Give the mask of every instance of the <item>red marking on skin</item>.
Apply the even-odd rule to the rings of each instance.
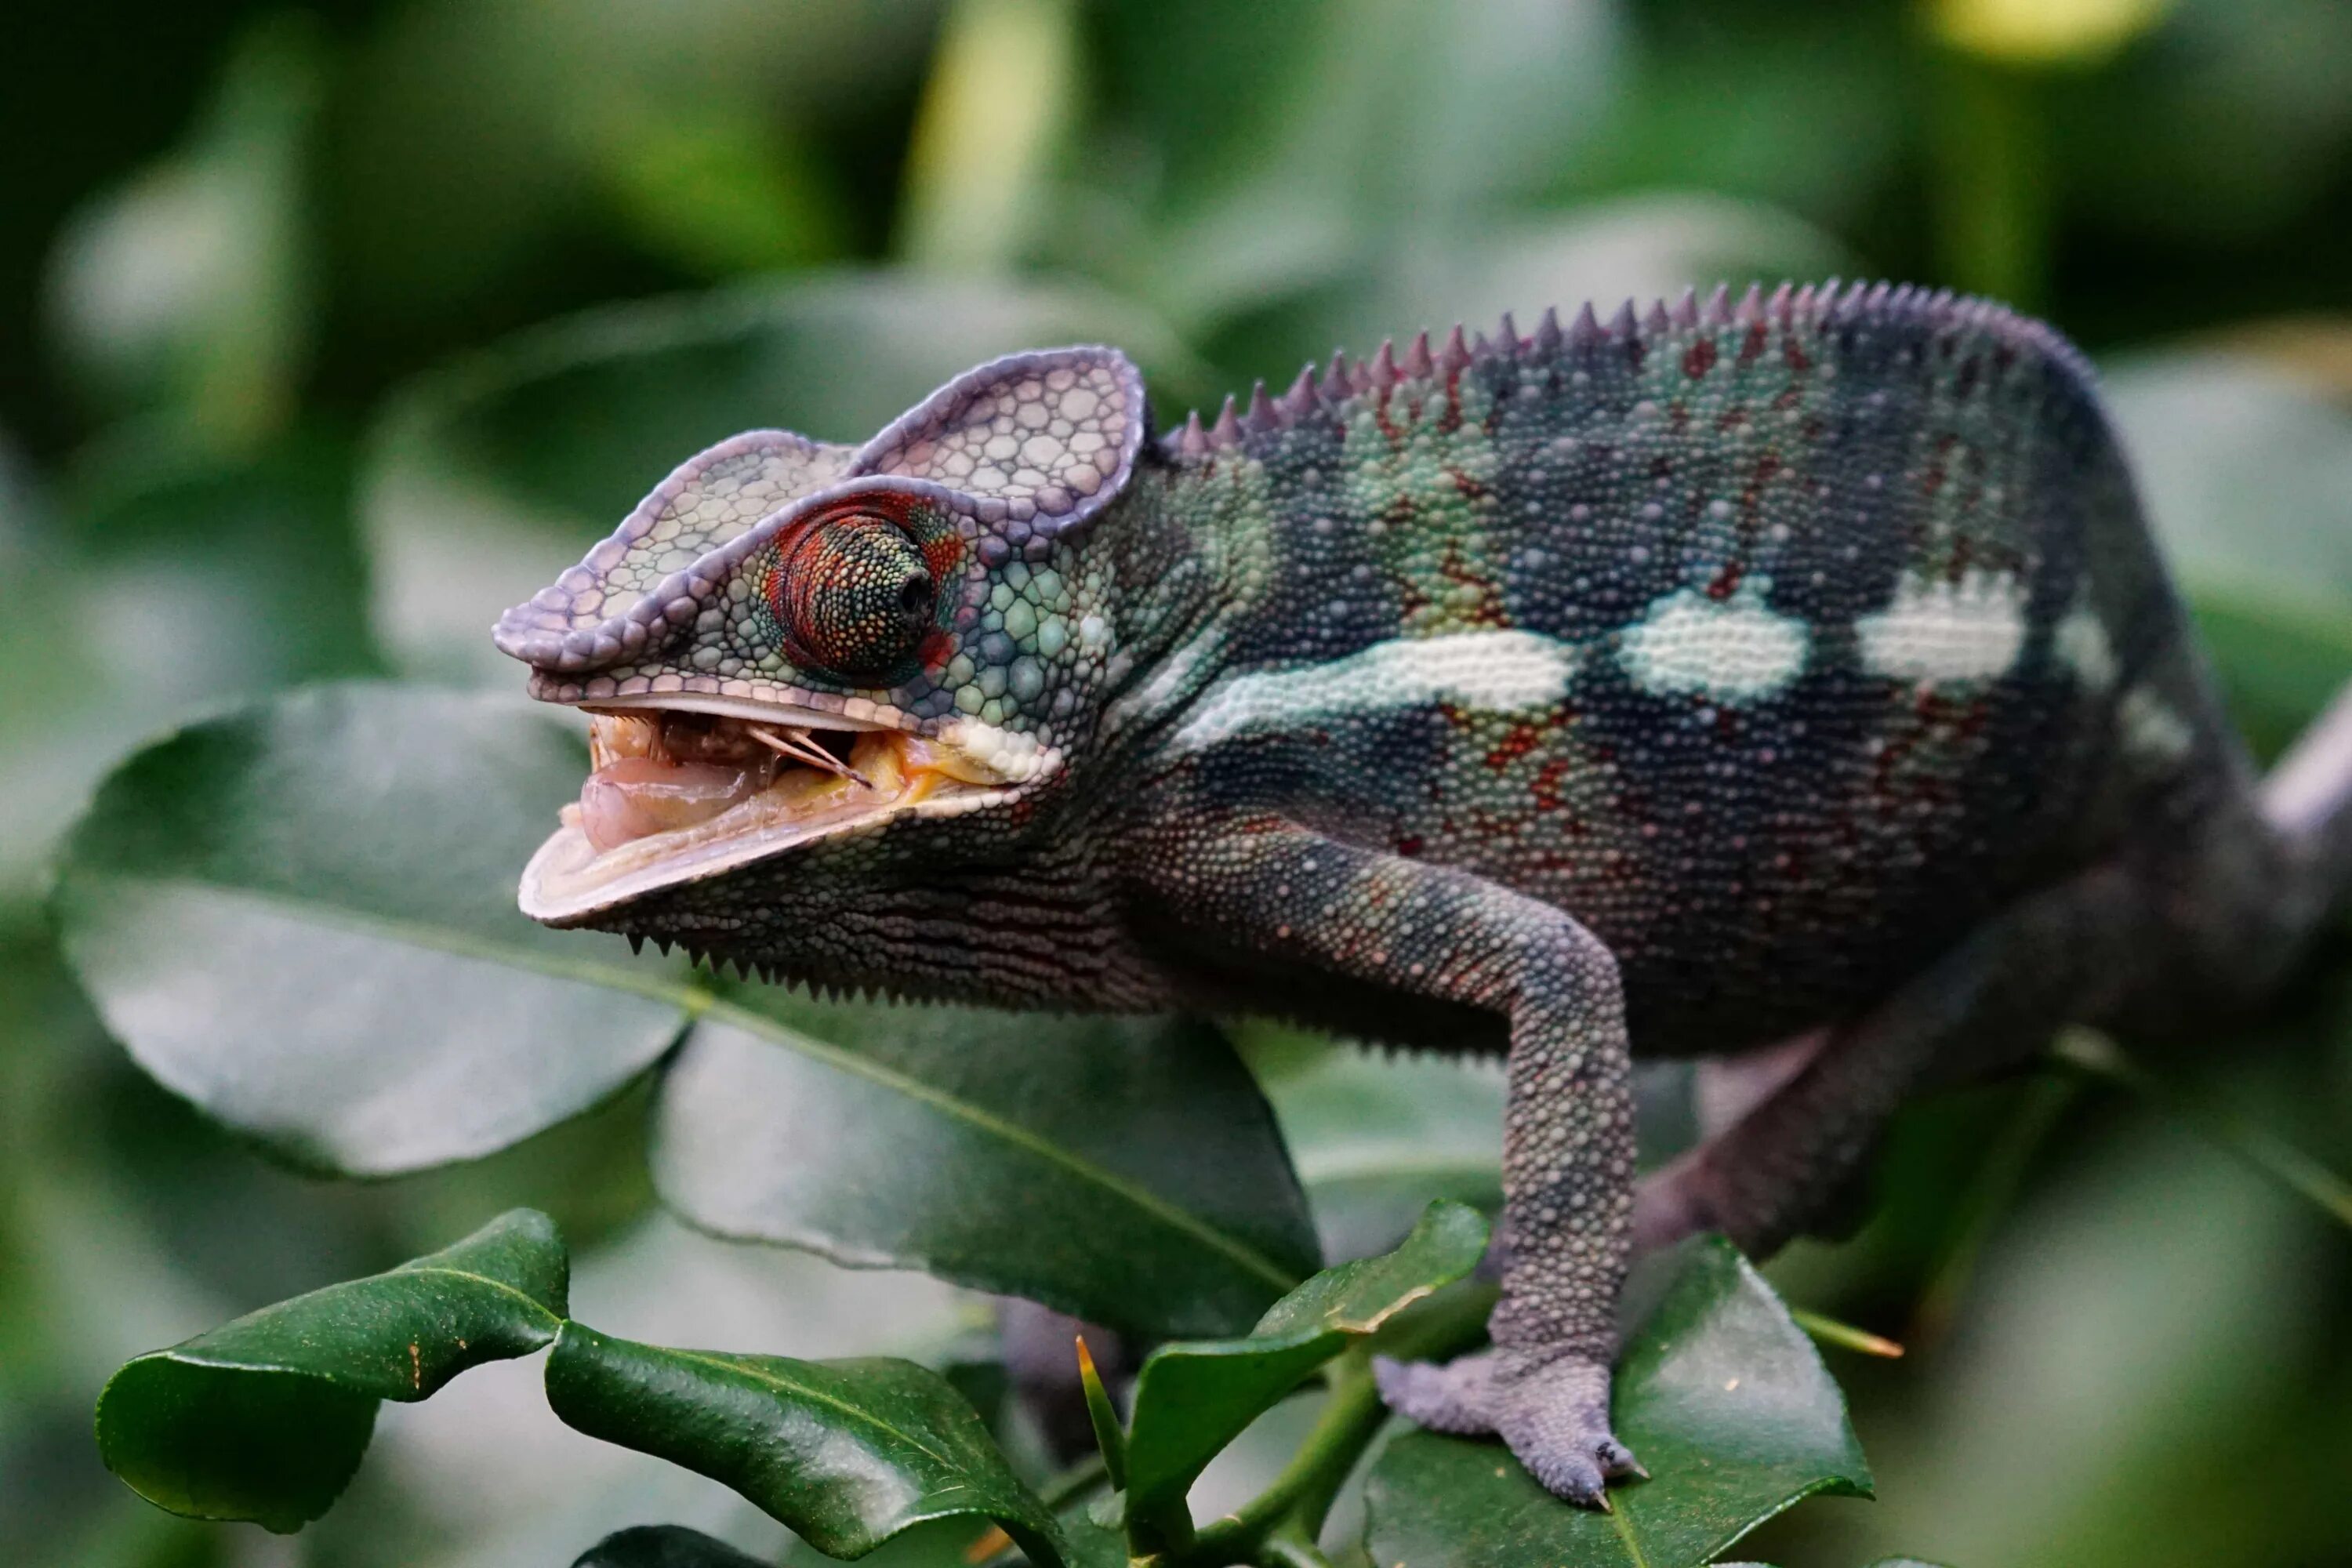
[[[1784,412],[1798,405],[1803,395],[1801,388],[1792,385],[1776,394],[1772,401],[1772,405],[1776,410]]]
[[[1738,363],[1743,366],[1753,363],[1761,356],[1768,339],[1768,332],[1764,321],[1759,321],[1750,323],[1747,329],[1738,357]]]
[[[1395,447],[1402,448],[1407,436],[1406,428],[1395,423],[1391,415],[1390,406],[1394,388],[1391,387],[1380,390],[1373,410],[1378,426],[1385,437]]]
[[[1474,624],[1496,628],[1507,628],[1511,624],[1506,612],[1498,586],[1488,580],[1476,566],[1463,560],[1458,542],[1449,542],[1439,565],[1439,573],[1447,582],[1472,591],[1476,596],[1475,604],[1462,614]]]
[[[1549,812],[1560,809],[1563,803],[1562,782],[1570,771],[1571,765],[1568,759],[1556,757],[1546,761],[1539,768],[1528,792],[1538,812]]]
[[[952,660],[957,647],[956,640],[950,634],[943,630],[935,630],[926,637],[919,650],[919,661],[926,671],[935,675]]]
[[[1512,723],[1503,738],[1485,755],[1485,765],[1492,771],[1500,772],[1509,767],[1511,763],[1529,753],[1540,743],[1541,734],[1537,725],[1525,721],[1518,721]]]
[[[1735,404],[1718,415],[1715,423],[1717,430],[1727,432],[1736,431],[1745,427],[1749,423],[1749,416],[1744,405]]]
[[[1458,366],[1449,372],[1444,384],[1446,406],[1438,422],[1436,427],[1440,433],[1450,434],[1459,429],[1464,423],[1460,392],[1460,377],[1466,366]]]
[[[1921,495],[1931,498],[1940,490],[1948,479],[1951,453],[1958,439],[1956,434],[1947,432],[1937,438],[1932,458],[1920,479]]]
[[[1704,336],[1697,339],[1687,347],[1683,357],[1682,367],[1686,378],[1700,379],[1716,362],[1717,354],[1717,345],[1711,336]]]
[[[1465,498],[1474,500],[1486,499],[1493,493],[1488,486],[1464,471],[1449,467],[1444,470],[1454,487]]]
[[[1812,362],[1806,353],[1796,334],[1792,331],[1782,340],[1784,363],[1790,371],[1801,374],[1811,369]]]
[[[1727,600],[1734,595],[1744,577],[1745,567],[1737,559],[1726,563],[1704,590],[1708,598],[1718,601]]]
[[[1395,852],[1402,857],[1412,858],[1419,856],[1424,847],[1423,838],[1417,836],[1409,836],[1397,840],[1395,844]]]

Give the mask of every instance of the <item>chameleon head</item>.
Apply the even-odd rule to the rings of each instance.
[[[1084,525],[1127,485],[1145,431],[1144,391],[1133,364],[1111,349],[1079,348],[1014,355],[961,375],[859,447],[834,447],[783,431],[751,431],[701,453],[675,471],[585,560],[498,622],[496,645],[531,667],[531,694],[590,714],[593,774],[521,877],[520,908],[541,922],[655,934],[749,961],[793,963],[792,931],[827,911],[790,906],[830,885],[887,886],[888,860],[919,868],[921,840],[946,821],[1007,833],[1034,813],[1027,799],[1055,778],[1112,652],[1098,573],[1077,545]],[[857,877],[816,876],[846,855],[861,861]],[[742,910],[756,901],[763,931],[747,931]]]

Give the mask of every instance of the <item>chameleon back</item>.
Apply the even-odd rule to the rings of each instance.
[[[2152,812],[2188,819],[2244,765],[2208,698],[2182,619],[2080,357],[2050,330],[1986,304],[1886,288],[1713,301],[1464,346],[1334,372],[1209,433],[1195,425],[1166,443],[1165,504],[1208,516],[1226,576],[1223,613],[1171,662],[1194,676],[1158,741],[1167,786],[1213,803],[1268,800],[1334,838],[1474,871],[1570,910],[1606,942],[1624,970],[1635,1039],[1645,1050],[1719,1049],[1849,1014],[1955,942],[1991,910],[2109,852]]]

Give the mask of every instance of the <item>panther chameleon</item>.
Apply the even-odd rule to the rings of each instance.
[[[858,447],[755,430],[694,456],[577,565],[497,625],[538,698],[587,710],[595,771],[521,879],[521,908],[547,924],[624,931],[796,982],[1026,1008],[1260,1013],[1416,1047],[1507,1052],[1499,1297],[1482,1353],[1379,1369],[1391,1407],[1430,1428],[1499,1435],[1547,1488],[1590,1506],[1638,1465],[1609,1425],[1615,1300],[1632,1253],[1706,1228],[1760,1253],[1807,1226],[1848,1181],[1906,1094],[2027,1058],[2063,1022],[2157,1027],[2260,996],[2303,946],[2352,870],[2352,709],[2340,703],[2265,781],[2223,719],[2084,359],[2050,328],[1990,303],[1883,284],[1793,288],[1515,326],[1329,365],[1153,437],[1139,371],[1105,346],[1019,353],[968,372]],[[1746,1058],[1727,1124],[1636,1189],[1630,1074],[1633,1054]]]

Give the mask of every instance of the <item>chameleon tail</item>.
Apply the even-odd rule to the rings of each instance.
[[[2332,905],[2352,893],[2352,686],[2346,687],[2263,780],[2258,798],[2263,817],[2310,868],[2314,897]]]

